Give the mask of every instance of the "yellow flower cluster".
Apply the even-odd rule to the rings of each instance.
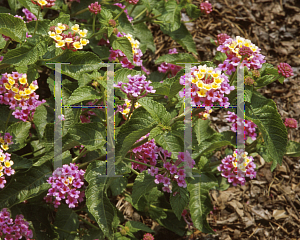
[[[217,89],[221,88],[221,84],[224,80],[225,79],[220,76],[221,75],[221,71],[215,71],[212,67],[208,67],[205,65],[199,65],[197,70],[193,72],[194,78],[192,75],[192,78],[191,82],[196,85],[199,89],[196,93],[201,97],[206,97],[206,92],[212,89]]]
[[[131,104],[130,100],[126,99],[125,98],[125,103],[127,107],[123,109],[122,114],[127,118],[130,111],[131,105]],[[135,103],[135,109],[141,106],[139,103]]]
[[[137,54],[138,52],[139,47],[140,43],[138,40],[135,40],[133,39],[131,34],[127,34],[124,36],[128,38],[127,39],[130,41],[132,48],[132,52],[133,54]]]
[[[237,57],[241,59],[242,57],[239,53],[239,49],[243,47],[242,46],[248,47],[254,52],[256,52],[258,49],[258,47],[252,43],[251,42],[250,40],[243,38],[239,36],[236,36],[236,38],[234,42],[233,40],[231,44],[225,44],[232,52],[236,54]],[[252,55],[249,59],[253,58],[253,56]]]
[[[243,157],[244,159],[242,163],[238,163],[237,153],[235,152],[234,151],[233,155],[235,158],[235,159],[232,163],[235,168],[237,167],[239,169],[244,172],[246,171],[246,166],[252,161],[247,155],[249,154],[246,152],[244,152]]]
[[[20,101],[22,97],[24,100],[28,100],[29,99],[29,95],[35,91],[38,87],[36,84],[35,86],[32,82],[27,88],[28,84],[27,79],[27,74],[24,74],[18,79],[20,84],[24,85],[22,86],[24,87],[20,88],[18,82],[10,75],[12,74],[8,74],[7,77],[8,82],[6,83],[4,83],[4,87],[8,90],[10,90],[15,93],[14,98],[19,101]]]
[[[0,177],[4,176],[3,175],[3,173],[4,167],[8,168],[12,166],[15,163],[11,160],[9,160],[9,159],[1,150],[0,153]]]
[[[69,46],[72,42],[73,47],[76,49],[81,49],[86,45],[90,42],[89,41],[88,39],[84,39],[84,37],[86,37],[88,30],[85,29],[81,30],[79,29],[79,25],[77,24],[71,27],[74,37],[70,38],[61,36],[62,32],[66,30],[66,26],[64,24],[60,23],[58,23],[56,27],[54,32],[49,31],[48,33],[50,37],[54,39],[56,42],[56,47],[59,48],[67,46],[69,49]],[[76,38],[74,33],[78,33],[80,37],[80,39]]]

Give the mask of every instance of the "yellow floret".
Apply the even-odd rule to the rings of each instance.
[[[85,29],[81,30],[80,29],[79,33],[81,37],[86,37],[88,31]]]
[[[204,85],[202,81],[198,81],[196,85],[197,85],[197,87],[201,89],[202,87],[203,89]]]
[[[30,90],[32,89],[26,88],[24,92],[25,92],[25,95],[29,95],[33,92]]]
[[[56,35],[54,39],[57,41],[61,41],[62,40],[62,36],[58,35]]]
[[[56,35],[56,33],[54,32],[49,31],[48,33],[50,37],[54,39]]]
[[[12,89],[11,88],[11,85],[8,83],[4,83],[5,88],[8,90]]]
[[[219,77],[218,78],[214,78],[214,83],[218,84],[222,83],[224,79]]]
[[[70,28],[75,32],[78,32],[79,30],[79,26],[80,25],[76,24]]]
[[[27,78],[23,76],[21,77],[23,78],[19,78],[19,82],[22,84],[26,84],[27,82]]]
[[[1,136],[0,138],[0,143],[2,144],[6,142],[4,140]]]
[[[196,84],[198,80],[196,78],[192,78],[191,82],[194,84]]]
[[[215,89],[219,88],[219,85],[215,83],[211,83],[213,84],[211,85],[213,89]]]
[[[64,47],[65,45],[65,41],[62,40],[62,41],[57,42],[56,45],[57,48]]]
[[[2,144],[1,146],[3,150],[7,151],[9,148],[7,144]]]
[[[10,167],[13,165],[13,161],[9,160],[11,161],[5,161],[4,163],[5,167],[9,168]]]
[[[204,118],[208,118],[209,114],[208,113],[204,113],[203,116]]]
[[[14,97],[14,99],[18,100],[19,102],[21,99],[21,95],[20,94],[16,94]]]
[[[79,42],[74,42],[73,45],[76,49],[82,49],[83,47],[81,43]]]
[[[47,5],[47,1],[45,0],[38,0],[37,2],[42,6],[43,6]]]
[[[14,93],[18,93],[19,89],[16,87],[12,87],[12,89],[11,89]]]
[[[59,29],[64,30],[67,28],[63,25],[61,24],[63,23],[58,23],[57,26]]]
[[[85,39],[80,39],[80,43],[84,46],[88,44],[89,42],[89,40]]]
[[[207,90],[210,90],[212,88],[211,85],[212,84],[204,84],[204,88]]]
[[[62,32],[62,30],[57,27],[55,29],[56,34],[61,34]]]
[[[66,37],[65,42],[70,43],[74,42],[73,41],[73,39],[71,38],[67,38]]]
[[[201,97],[206,97],[206,94],[207,90],[203,89],[199,89],[201,90],[197,91],[198,96]]]
[[[6,156],[3,154],[1,154],[0,157],[0,162],[4,162]]]

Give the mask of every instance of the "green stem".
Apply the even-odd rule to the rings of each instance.
[[[140,175],[138,174],[140,173],[135,170],[131,168],[131,171],[137,175]]]
[[[72,160],[72,163],[74,163],[80,158],[87,153],[87,149],[85,147],[80,154]]]
[[[86,9],[83,9],[73,14],[72,13],[70,17],[74,17],[78,15],[87,11],[89,11],[89,8],[84,8]]]
[[[53,226],[54,228],[60,231],[62,231],[69,234],[74,235],[79,235],[79,233],[74,231],[71,231],[71,232],[60,228],[54,225]]]
[[[128,5],[125,5],[125,6],[122,10],[114,19],[116,21],[120,16],[127,8]]]
[[[152,18],[146,17],[142,19],[131,23],[134,25],[140,23],[145,22],[151,19]]]
[[[134,16],[134,20],[135,20],[141,16],[141,15],[147,11],[147,8],[146,8],[141,12],[135,17]]]
[[[33,35],[34,36],[36,32],[38,26],[39,16],[41,10],[40,6],[39,8],[37,18],[37,19],[34,32]]]
[[[92,27],[93,31],[93,35],[95,32],[95,26],[96,20],[96,16],[94,13],[93,18],[93,25]]]
[[[31,141],[39,140],[39,138],[37,137],[31,137],[25,141],[25,143],[29,143]]]
[[[172,212],[172,213],[174,212],[170,209],[161,208],[154,205],[150,204],[150,207],[157,209],[160,209],[166,212]]]
[[[129,120],[133,112],[135,105],[137,101],[135,98],[132,100],[131,101],[132,104],[131,105],[130,111],[128,115],[128,117],[126,121],[130,121]]]
[[[153,167],[153,165],[148,164],[134,160],[127,158],[122,159],[124,160],[136,163],[142,165],[148,166],[149,167]],[[158,168],[159,170],[163,170],[165,168]]]
[[[91,227],[95,229],[100,230],[99,228],[88,221],[81,217],[82,216],[77,215],[78,217],[78,218]]]
[[[21,155],[21,157],[25,157],[26,156],[31,155],[39,151],[44,149],[46,147],[42,147],[42,148],[37,150],[33,152],[28,153]]]
[[[10,117],[12,114],[13,110],[11,109],[7,118],[5,126],[5,133],[7,128],[7,127]]]
[[[134,4],[132,8],[128,14],[130,16],[137,5],[135,3],[135,6]]]
[[[126,188],[132,188],[134,183],[128,183],[126,186]]]
[[[6,40],[6,44],[5,47],[1,50],[0,55],[1,56],[3,52],[7,49],[11,41],[12,40],[8,40],[7,42]]]

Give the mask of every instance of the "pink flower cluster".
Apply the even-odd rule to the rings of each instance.
[[[12,141],[12,135],[11,137],[10,133],[5,133],[3,138],[1,132],[0,134],[0,138],[1,148],[6,151],[10,148],[8,146],[14,143]]]
[[[37,79],[29,85],[27,81],[27,75],[16,72],[12,72],[12,74],[6,73],[2,74],[2,78],[0,80],[0,104],[10,105],[8,106],[15,111],[12,114],[15,118],[23,121],[32,120],[36,108],[47,101],[43,99],[42,102],[38,100],[39,96],[34,92],[38,87]]]
[[[219,165],[217,169],[220,171],[222,176],[228,179],[228,182],[233,184],[233,186],[237,186],[239,184],[244,185],[246,181],[244,177],[250,177],[250,179],[256,178],[256,174],[255,170],[256,166],[253,161],[254,161],[253,157],[252,156],[248,156],[247,157],[248,153],[243,151],[243,149],[240,150],[236,149],[233,155],[228,155],[222,160],[222,164]]]
[[[288,77],[295,75],[293,73],[293,71],[290,65],[286,63],[280,63],[277,67],[278,69],[278,73],[287,78]]]
[[[131,99],[136,98],[140,98],[144,97],[149,93],[155,93],[156,91],[157,90],[153,90],[153,87],[148,85],[152,82],[150,81],[146,81],[145,82],[146,78],[143,74],[142,76],[138,75],[134,75],[134,76],[129,75],[126,77],[130,80],[129,81],[128,83],[118,82],[118,85],[114,84],[114,87],[119,88],[120,88],[120,90],[127,94],[127,98],[131,100]]]
[[[55,5],[56,0],[47,0],[47,5],[45,7],[49,8]]]
[[[97,2],[90,4],[88,7],[90,12],[96,14],[100,13],[101,11],[101,6],[102,5],[98,4],[98,2]]]
[[[256,138],[257,134],[255,133],[257,126],[256,124],[249,120],[244,120],[244,141],[245,139],[246,141],[247,137],[251,137],[253,141],[257,139]],[[231,129],[233,132],[237,132],[237,126],[242,126],[243,124],[243,120],[240,118],[233,112],[228,111],[227,113],[230,116],[225,119],[233,123]]]
[[[133,4],[135,5],[140,1],[138,0],[126,0],[129,4]]]
[[[200,8],[202,12],[208,15],[211,11],[212,13],[212,6],[208,1],[204,1],[206,2],[202,2],[200,5]]]
[[[6,181],[4,175],[10,176],[14,174],[15,174],[15,170],[10,167],[15,163],[10,159],[11,154],[7,153],[4,153],[1,148],[0,151],[0,188],[4,188],[5,186]]]
[[[219,69],[225,72],[226,70],[226,74],[230,75],[231,73],[236,71],[236,67],[238,66],[241,61],[242,57],[239,53],[239,50],[244,47],[249,47],[252,52],[251,56],[244,58],[243,61],[244,65],[249,69],[259,69],[263,66],[261,65],[266,62],[264,59],[266,57],[261,54],[260,53],[261,48],[260,50],[256,45],[252,44],[250,40],[242,38],[238,36],[234,39],[228,37],[222,44],[218,46],[217,51],[219,51],[226,54],[227,55],[227,59],[222,63],[218,65]],[[247,54],[250,54],[250,51],[247,51]]]
[[[69,0],[67,1],[72,2],[76,1],[76,2],[80,3],[80,0]]]
[[[57,168],[53,173],[53,176],[48,178],[47,182],[52,185],[48,191],[47,196],[44,197],[47,203],[53,203],[56,209],[61,204],[60,200],[65,199],[66,204],[68,204],[69,208],[74,208],[78,206],[78,202],[82,202],[85,195],[84,191],[78,191],[84,184],[84,176],[85,170],[78,170],[78,166],[70,162],[70,166],[66,164],[61,168]],[[53,196],[55,199],[53,202]]]
[[[154,240],[154,238],[152,234],[148,233],[146,233],[145,235],[144,233],[143,240]]]
[[[221,45],[222,44],[229,38],[231,37],[227,35],[228,34],[222,33],[217,35],[217,40],[215,40],[215,42],[217,45]]]
[[[220,84],[220,88],[214,89],[213,88],[207,91],[205,97],[201,96],[198,94],[201,89],[194,83],[192,83],[191,91],[192,103],[195,107],[195,105],[200,105],[205,106],[206,110],[210,110],[213,105],[217,103],[221,106],[225,107],[226,108],[230,105],[228,97],[223,96],[226,94],[228,94],[236,88],[234,86],[230,86],[228,77],[224,74],[222,74],[219,76],[225,80]],[[185,81],[186,75],[184,75],[180,77],[180,83],[181,85],[185,85]],[[197,66],[195,66],[191,68],[191,73],[192,77],[195,77],[194,72],[196,69],[197,71]],[[185,88],[184,90],[179,92],[179,96],[184,99],[185,93]],[[208,84],[212,80],[206,80]]]
[[[11,215],[7,208],[3,208],[0,213],[0,238],[6,240],[12,240],[23,239],[23,237],[27,240],[28,240],[32,239],[33,235],[33,233],[31,229],[29,229],[29,223],[25,220],[23,215],[16,215],[16,218],[14,219],[11,218]]]
[[[171,76],[170,75],[169,73],[168,77],[173,77],[183,68],[183,67],[168,63],[165,62],[163,63],[158,67],[158,71],[162,73],[171,72]],[[176,54],[178,53],[176,48],[172,48],[174,49],[169,49],[169,54]]]
[[[297,120],[293,118],[286,118],[284,123],[286,127],[295,128],[297,128]]]
[[[191,222],[187,221],[186,214],[187,216],[187,211],[188,210],[184,209],[181,215],[186,223],[187,223],[189,231],[190,229],[190,227],[193,226],[193,222],[190,216],[189,214],[188,217],[190,221]]]
[[[127,8],[124,12],[126,15],[129,22],[130,22],[134,19],[128,15],[128,13]],[[115,5],[123,9],[125,8],[125,5],[123,5],[120,3],[116,3],[112,5]],[[133,2],[137,1],[138,2],[137,0],[132,0]]]
[[[27,21],[28,22],[29,22],[33,20],[37,20],[36,16],[32,13],[26,8],[25,8],[21,10],[23,11],[22,12],[25,14]]]

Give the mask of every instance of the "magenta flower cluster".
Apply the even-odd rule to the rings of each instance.
[[[249,120],[244,120],[244,140],[248,139],[247,138],[247,137],[251,137],[253,141],[256,140],[257,135],[255,131],[256,131],[257,125],[251,121]],[[228,121],[233,123],[231,129],[233,132],[237,132],[237,126],[242,126],[243,124],[243,119],[239,118],[234,112],[227,111],[229,112],[226,113],[230,115],[225,119]]]
[[[15,219],[11,218],[11,215],[7,208],[3,208],[0,213],[0,239],[9,240],[25,239],[28,240],[32,239],[33,235],[33,233],[31,229],[29,229],[29,223],[25,220],[23,215],[16,215]]]
[[[126,2],[128,2],[130,4],[136,5],[139,1],[140,0],[126,0]]]
[[[284,123],[286,127],[295,128],[297,128],[297,120],[293,118],[286,118]]]
[[[221,44],[218,46],[217,51],[219,51],[226,54],[227,55],[227,59],[222,63],[218,65],[218,69],[219,69],[225,72],[226,70],[226,74],[231,75],[231,73],[236,71],[236,67],[238,66],[241,61],[242,57],[239,53],[239,49],[243,47],[243,46],[248,47],[253,51],[253,52],[249,58],[244,58],[243,60],[244,66],[245,66],[249,69],[259,69],[263,66],[261,65],[266,62],[264,59],[266,57],[259,53],[261,49],[260,49],[253,44],[252,44],[250,40],[242,38],[238,36],[237,35],[236,39],[228,38]],[[250,54],[250,51],[246,52]]]
[[[247,157],[248,153],[243,151],[243,149],[240,150],[236,149],[233,155],[228,155],[223,159],[222,160],[222,164],[219,165],[217,169],[220,171],[222,176],[228,179],[228,182],[233,184],[233,186],[237,186],[239,184],[244,185],[246,181],[244,177],[250,177],[250,179],[252,179],[256,177],[256,172],[255,170],[256,166],[254,162],[253,163],[254,160],[252,156],[248,156]]]
[[[204,1],[206,2],[203,2],[200,4],[200,8],[201,12],[202,12],[208,15],[211,11],[212,13],[212,6],[208,1]]]
[[[192,225],[193,227],[193,222],[189,214],[188,216],[189,220],[188,222],[186,216],[188,213],[186,209],[184,209],[181,215],[188,226],[189,231]]]
[[[121,91],[127,94],[127,98],[131,100],[131,99],[136,98],[140,98],[144,97],[149,93],[154,93],[156,92],[151,85],[150,87],[149,84],[153,82],[149,81],[144,81],[147,79],[146,78],[143,74],[142,76],[138,75],[134,75],[134,76],[129,75],[126,77],[130,80],[129,81],[128,83],[118,82],[118,84],[114,84],[114,87],[119,88],[120,88]]]
[[[100,13],[101,11],[101,6],[102,5],[98,4],[98,2],[97,2],[90,4],[88,7],[90,12],[96,14]]]
[[[221,45],[222,44],[229,38],[231,37],[229,36],[225,33],[222,33],[217,35],[217,40],[215,40],[215,42],[217,45]]]
[[[194,106],[196,105],[200,105],[205,106],[206,110],[210,110],[212,106],[218,104],[226,108],[230,105],[229,98],[223,95],[228,94],[236,88],[234,86],[230,86],[228,77],[224,74],[221,74],[220,77],[221,77],[225,80],[221,83],[221,87],[217,89],[210,89],[210,90],[206,92],[206,96],[204,97],[200,97],[197,93],[200,89],[198,88],[196,84],[192,83],[191,92],[192,101],[191,101]],[[181,85],[185,85],[185,81],[186,75],[184,75],[180,77],[180,83]],[[195,66],[191,68],[191,73],[192,77],[195,77],[194,72],[197,68],[197,66]],[[179,92],[179,96],[184,99],[185,93],[185,88],[184,90]]]
[[[154,240],[154,238],[152,234],[148,233],[146,233],[145,235],[144,233],[143,240]]]
[[[25,14],[27,21],[28,22],[35,20],[37,20],[36,16],[32,13],[26,8],[25,8],[21,10],[23,11],[22,12]]]
[[[165,62],[163,63],[158,67],[158,71],[162,73],[171,72],[171,76],[170,75],[170,73],[168,77],[173,77],[174,76],[179,72],[177,71],[180,71],[183,67],[168,63]],[[169,54],[176,54],[178,53],[176,48],[172,48],[174,49],[169,49]]]
[[[290,65],[286,63],[280,63],[277,67],[278,69],[278,73],[287,78],[288,77],[295,75],[293,73],[293,71]]]
[[[6,181],[4,175],[10,176],[14,174],[15,172],[15,170],[10,167],[15,163],[11,160],[11,154],[7,153],[4,153],[2,149],[0,149],[0,188],[4,188],[5,187]]]
[[[78,190],[83,187],[84,183],[84,176],[85,170],[78,170],[78,166],[70,162],[70,166],[66,164],[61,168],[57,168],[53,173],[53,176],[48,178],[47,182],[52,185],[50,189],[49,189],[46,197],[43,198],[49,203],[53,203],[56,209],[61,204],[60,200],[65,199],[66,204],[68,204],[69,208],[74,208],[78,206],[78,202],[82,202],[85,195],[84,190],[80,191]],[[55,198],[53,201],[53,197]]]
[[[23,121],[32,120],[36,108],[47,101],[43,99],[42,102],[38,100],[39,96],[34,92],[38,87],[37,79],[30,84],[27,83],[27,75],[16,72],[12,72],[12,74],[6,73],[2,74],[2,78],[0,80],[0,104],[10,105],[10,109],[14,110],[12,114],[15,118]]]

